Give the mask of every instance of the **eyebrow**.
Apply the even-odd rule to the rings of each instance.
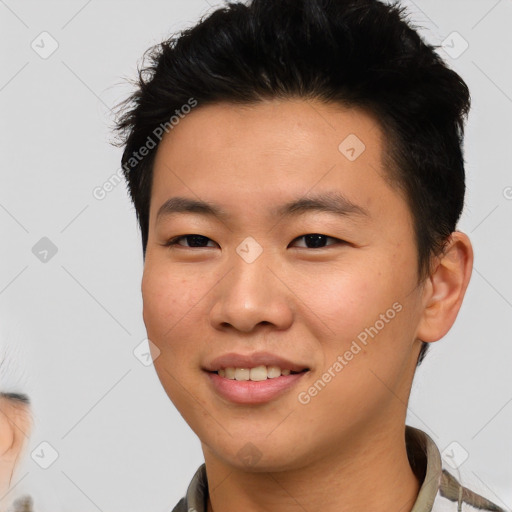
[[[354,203],[338,191],[331,191],[323,193],[312,195],[294,200],[272,209],[268,212],[272,216],[277,216],[292,217],[302,215],[308,212],[323,212],[345,217],[350,216],[364,218],[370,218],[369,212],[363,207]],[[214,217],[222,220],[226,220],[230,218],[229,213],[219,206],[213,203],[179,196],[170,198],[161,205],[157,213],[156,219],[178,213],[187,213],[198,214],[210,217]]]

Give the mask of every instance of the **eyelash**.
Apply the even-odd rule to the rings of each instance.
[[[214,241],[207,237],[197,234],[189,234],[175,237],[170,239],[165,243],[163,245],[166,247],[172,247],[176,246],[181,247],[187,249],[197,249],[208,248],[206,247],[191,247],[181,246],[177,243],[181,240],[193,236],[198,236],[206,239],[209,241]],[[348,244],[343,240],[339,239],[318,233],[310,233],[303,235],[296,238],[291,242],[293,242],[311,235],[315,235],[323,237],[327,239],[335,240],[340,244]],[[317,248],[315,249],[324,249],[331,246]],[[330,246],[337,245],[339,244],[331,244]],[[308,249],[307,247],[300,247],[303,248]],[[308,248],[313,250],[314,248]]]

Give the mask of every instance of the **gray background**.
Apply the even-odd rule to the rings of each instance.
[[[166,396],[151,365],[146,367],[133,353],[137,346],[143,353],[145,336],[140,289],[142,258],[138,226],[123,183],[99,200],[92,193],[118,171],[122,151],[109,145],[112,118],[108,110],[129,92],[122,77],[133,77],[144,50],[177,30],[189,26],[213,7],[204,0],[130,1],[69,0],[65,1],[0,0],[0,40],[3,61],[0,70],[0,123],[1,157],[0,220],[2,237],[0,275],[0,342],[5,346],[16,346],[17,371],[9,377],[9,386],[31,394],[35,427],[15,482],[15,493],[31,492],[39,511],[167,511],[178,501],[203,458],[199,442]],[[469,234],[475,249],[475,270],[460,314],[450,333],[434,346],[417,374],[410,403],[408,423],[425,430],[452,461],[465,461],[454,472],[464,483],[509,510],[512,505],[512,398],[511,361],[512,273],[510,262],[512,243],[512,188],[511,157],[512,73],[510,64],[512,0],[483,0],[475,1],[409,0],[411,18],[428,42],[446,46],[439,51],[468,84],[473,100],[465,144],[468,195],[459,229]],[[44,30],[60,45],[53,54],[44,59],[30,46],[33,41],[41,47]],[[45,236],[58,248],[42,262],[31,249]],[[59,456],[46,470],[40,466],[51,462],[53,448]],[[462,54],[463,42],[454,30],[470,45]],[[51,49],[49,38],[44,40],[45,51]]]

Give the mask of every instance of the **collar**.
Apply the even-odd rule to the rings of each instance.
[[[416,428],[406,425],[405,433],[407,454],[412,468],[422,484],[416,501],[411,512],[431,512],[441,483],[442,475],[442,465],[440,453],[434,441],[424,432]],[[182,510],[194,510],[198,512],[206,512],[207,507],[208,487],[205,464],[203,463],[195,473],[188,487],[184,502],[185,508]]]

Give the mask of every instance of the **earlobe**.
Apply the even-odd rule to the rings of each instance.
[[[424,288],[424,305],[422,317],[418,327],[416,337],[424,342],[433,342],[442,338],[450,329],[454,323],[461,306],[471,275],[473,263],[473,251],[471,243],[467,235],[461,232],[455,231],[450,236],[442,254],[436,257],[436,265]]]

